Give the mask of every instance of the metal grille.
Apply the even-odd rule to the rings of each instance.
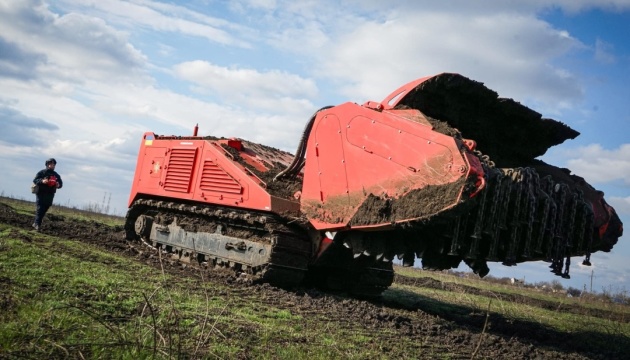
[[[172,149],[171,155],[167,167],[166,176],[164,184],[164,189],[168,191],[189,193],[190,189],[190,185],[197,148],[190,148],[188,149]]]
[[[211,160],[206,160],[204,163],[200,186],[200,190],[220,193],[241,194],[242,190],[242,186],[224,170]]]

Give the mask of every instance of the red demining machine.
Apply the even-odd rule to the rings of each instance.
[[[510,266],[521,262],[545,260],[556,275],[569,278],[570,257],[585,256],[583,263],[589,266],[591,253],[610,250],[622,234],[622,222],[596,189],[574,174],[536,159],[552,146],[576,137],[579,133],[512,100],[501,98],[482,84],[457,74],[443,74],[422,78],[400,87],[382,102],[348,103],[319,109],[307,123],[295,155],[270,147],[241,139],[197,136],[197,126],[192,136],[165,136],[146,132],[141,142],[125,226],[127,239],[144,242],[183,261],[197,262],[205,267],[233,269],[236,278],[288,287],[304,283],[366,296],[378,295],[394,281],[393,261],[396,257],[407,267],[421,257],[423,269],[454,269],[463,261],[479,276],[488,274],[488,260]]]

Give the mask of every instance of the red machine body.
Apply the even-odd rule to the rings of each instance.
[[[206,139],[196,136],[186,137],[160,136],[148,131],[143,137],[139,152],[133,184],[129,200],[129,205],[141,195],[169,198],[202,203],[210,203],[226,206],[281,213],[288,211],[298,213],[300,203],[271,195],[265,189],[266,183],[251,170],[235,160],[229,149],[237,153],[250,166],[265,172],[280,164],[286,166],[292,158],[290,154],[279,151],[270,152],[252,145],[244,148],[242,139]]]
[[[466,196],[471,197],[484,186],[483,169],[464,142],[433,131],[431,125],[418,110],[391,110],[382,111],[350,102],[318,112],[308,141],[301,193],[285,198],[272,195],[267,189],[267,183],[256,174],[279,171],[278,167],[286,167],[292,159],[291,154],[238,139],[206,139],[196,136],[186,137],[160,136],[150,132],[143,135],[129,205],[140,195],[170,198],[285,214],[302,212],[316,230],[364,229],[385,229],[393,225],[429,217],[454,207],[460,202],[467,178],[477,187]],[[415,191],[429,187],[455,184],[456,188],[446,198],[444,193],[436,193],[440,198],[424,199],[444,205],[434,207],[430,213],[409,211],[391,215],[379,221],[352,221],[371,194],[398,200]]]

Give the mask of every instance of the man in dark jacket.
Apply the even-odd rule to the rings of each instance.
[[[37,231],[39,231],[44,216],[52,204],[56,190],[63,186],[62,180],[59,174],[55,171],[56,161],[53,157],[44,162],[46,167],[46,168],[38,172],[34,178],[33,183],[38,186],[38,190],[36,194],[36,213],[33,228]]]

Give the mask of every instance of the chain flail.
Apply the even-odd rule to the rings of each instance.
[[[583,260],[583,265],[590,266],[591,264],[590,262],[591,250],[592,252],[593,236],[594,214],[590,206],[587,206],[586,211],[587,215],[586,216],[586,224],[584,227],[584,234],[583,238],[586,243],[586,257],[584,261]]]
[[[510,224],[510,241],[508,245],[506,257],[503,262],[503,265],[511,266],[516,264],[516,259],[515,248],[517,244],[518,237],[521,223],[520,224],[521,202],[521,198],[523,194],[524,183],[523,178],[522,169],[518,168],[519,169],[511,169],[507,171],[513,181],[511,190],[514,194],[512,217]]]
[[[548,222],[552,199],[549,194],[549,190],[547,190],[552,188],[552,180],[550,176],[546,176],[543,180],[543,183],[540,188],[538,187],[536,188],[540,197],[542,197],[542,215],[538,221],[538,225],[539,225],[535,249],[536,253],[542,254],[543,251],[542,248],[546,231],[548,231]]]
[[[570,256],[571,252],[570,251],[572,246],[571,242],[573,239],[575,220],[577,207],[578,203],[581,199],[579,192],[574,192],[572,198],[570,212],[568,217],[568,221],[567,236],[563,242],[563,255],[566,256],[564,272],[560,275],[564,278],[569,278]]]
[[[539,177],[537,173],[530,168],[527,168],[527,172],[529,180],[528,183],[528,190],[527,194],[528,200],[527,205],[528,209],[527,214],[527,228],[525,236],[526,237],[525,244],[525,248],[523,254],[524,258],[531,258],[531,246],[533,238],[534,233],[534,229],[535,215],[537,209],[537,205],[538,197],[535,195],[540,192],[539,183]]]
[[[561,249],[563,237],[564,223],[564,216],[566,204],[566,199],[568,186],[565,184],[556,184],[554,191],[554,195],[556,202],[558,205],[556,217],[556,222],[555,231],[553,239],[553,249],[551,261],[552,263],[550,267],[554,273],[558,275],[561,274],[562,268],[562,262],[563,258]]]
[[[465,216],[460,213],[449,222],[448,230],[444,234],[449,242],[435,249],[445,248],[442,255],[463,258],[469,265],[487,261],[499,261],[506,265],[511,266],[524,261],[540,259],[549,261],[552,272],[560,276],[569,278],[570,257],[587,253],[585,263],[589,263],[590,243],[593,223],[588,205],[584,200],[581,192],[570,188],[568,184],[555,182],[550,175],[541,178],[534,168],[514,168],[502,169],[490,167],[495,165],[486,157],[478,153],[486,171],[487,186],[477,198],[476,208]]]

